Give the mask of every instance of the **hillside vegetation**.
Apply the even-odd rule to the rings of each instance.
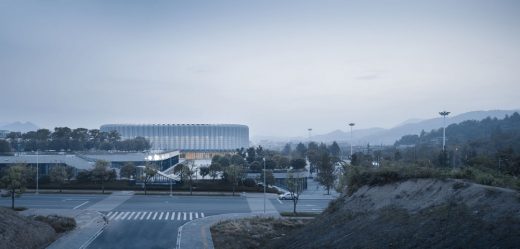
[[[520,243],[520,196],[518,192],[508,189],[486,186],[453,179],[423,179],[413,179],[381,185],[363,185],[349,195],[345,195],[330,204],[326,211],[309,224],[292,232],[281,240],[271,242],[267,248],[296,248],[300,249],[315,248],[507,248],[517,248]]]

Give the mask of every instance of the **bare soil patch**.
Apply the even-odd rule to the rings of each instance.
[[[211,227],[213,243],[216,249],[241,249],[270,248],[265,245],[272,241],[277,241],[282,239],[293,231],[304,226],[310,220],[293,219],[260,218],[256,217],[252,218],[230,220],[219,223]]]

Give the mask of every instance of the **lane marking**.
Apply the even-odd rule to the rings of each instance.
[[[90,201],[85,201],[85,202],[73,208],[73,210],[77,209],[82,206],[88,203]]]

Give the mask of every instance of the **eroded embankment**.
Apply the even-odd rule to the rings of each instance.
[[[272,243],[269,248],[438,248],[517,248],[520,243],[520,194],[513,190],[486,186],[455,180],[419,179],[378,186],[364,186],[350,196],[343,196],[332,203],[326,211],[305,227],[294,231],[281,241]]]

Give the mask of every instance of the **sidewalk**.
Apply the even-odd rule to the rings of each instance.
[[[303,191],[300,195],[300,200],[305,199],[326,199],[330,200],[335,199],[340,196],[340,193],[336,192],[336,190],[334,189],[330,189],[330,193],[328,196],[326,189],[313,179],[309,178],[307,182],[308,183],[307,188],[307,189]]]
[[[206,218],[197,219],[189,222],[180,227],[179,226],[177,240],[176,249],[213,249],[214,247],[211,235],[210,228],[212,225],[225,220],[236,219],[250,217],[280,217],[277,211],[270,213],[244,213],[226,214],[204,217]]]
[[[94,238],[102,232],[106,224],[102,214],[96,211],[90,210],[74,210],[52,209],[30,209],[22,212],[23,215],[56,215],[74,218],[77,224],[76,228],[60,237],[46,248],[49,249],[58,249],[81,248],[86,248]]]

